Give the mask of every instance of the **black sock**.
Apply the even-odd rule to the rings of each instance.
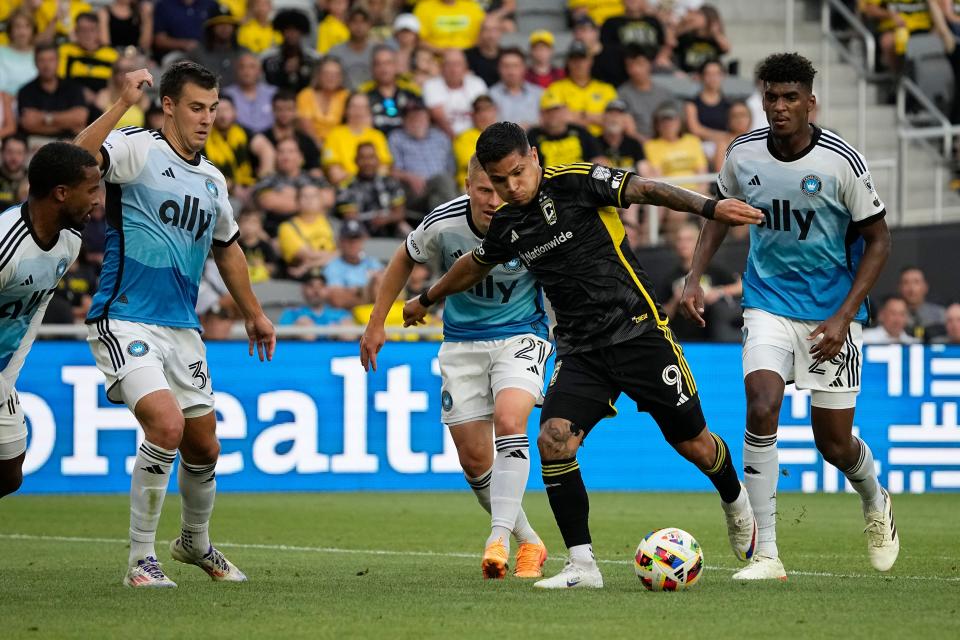
[[[703,471],[715,486],[722,500],[727,503],[731,503],[737,499],[741,490],[741,486],[729,454],[728,446],[722,438],[712,432],[711,435],[716,442],[717,458],[712,468]]]
[[[570,547],[592,543],[588,525],[589,501],[578,463],[575,457],[569,459],[546,462],[542,462],[542,475],[549,501],[566,546]]]

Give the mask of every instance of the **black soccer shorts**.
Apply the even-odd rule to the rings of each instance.
[[[638,411],[649,413],[657,423],[667,441],[673,445],[698,436],[706,425],[693,375],[669,327],[663,325],[628,341],[595,350],[565,355],[557,360],[544,402],[540,420],[542,424],[552,418],[561,418],[573,423],[574,432],[583,431],[586,435],[602,418],[616,416],[615,403],[621,393],[626,393],[637,405]]]

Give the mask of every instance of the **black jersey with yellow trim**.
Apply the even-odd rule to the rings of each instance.
[[[517,257],[541,284],[555,312],[557,321],[556,336],[559,355],[598,349],[623,342],[667,324],[666,316],[657,302],[652,284],[630,248],[616,208],[625,206],[623,191],[633,173],[591,163],[576,163],[546,168],[536,195],[527,205],[503,205],[495,214],[483,242],[474,252],[474,259],[483,264],[504,263]]]

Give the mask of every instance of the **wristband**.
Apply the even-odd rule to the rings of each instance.
[[[423,291],[420,295],[418,299],[420,303],[423,307],[428,308],[435,302],[430,299],[428,295],[428,291]]]
[[[712,199],[708,199],[705,203],[701,212],[701,216],[709,220],[714,219],[716,206],[718,201]]]

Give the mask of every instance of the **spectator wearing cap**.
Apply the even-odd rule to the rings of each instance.
[[[315,184],[305,183],[299,187],[297,197],[298,213],[286,221],[280,224],[277,237],[281,256],[286,266],[288,275],[293,278],[299,278],[310,269],[325,266],[333,259],[336,249],[333,232],[327,213],[332,197],[330,186],[321,187]]]
[[[271,21],[271,14],[273,10],[272,0],[248,0],[248,17],[239,27],[237,35],[238,44],[254,54],[259,54],[282,43],[282,36],[274,27]]]
[[[0,148],[0,210],[5,210],[9,207],[26,199],[28,186],[27,179],[27,143],[24,138],[14,135],[3,138]]]
[[[543,167],[580,162],[590,162],[600,159],[600,150],[595,138],[582,126],[572,121],[565,102],[549,89],[542,95],[541,106],[541,126],[534,127],[527,132],[530,145],[536,148]]]
[[[348,89],[354,90],[371,79],[371,56],[376,45],[369,36],[372,25],[369,13],[363,7],[355,6],[349,10],[347,24],[350,35],[348,41],[331,48],[328,54],[340,60],[344,70],[345,82]]]
[[[718,144],[726,141],[730,101],[723,95],[722,84],[726,73],[718,60],[708,60],[701,68],[699,74],[702,85],[701,91],[690,101],[685,104],[685,118],[687,130],[703,141],[705,153],[712,158]]]
[[[906,330],[908,334],[922,341],[928,339],[931,335],[937,335],[943,332],[943,327],[945,319],[945,307],[928,301],[929,286],[924,273],[920,267],[913,265],[909,265],[901,269],[898,282],[898,294],[905,301],[908,316]]]
[[[264,53],[263,64],[265,78],[268,83],[279,88],[298,92],[308,85],[318,56],[314,50],[304,45],[304,39],[310,31],[310,24],[306,15],[299,10],[286,9],[277,12],[273,22],[273,28],[281,34],[282,42],[280,46]]]
[[[413,14],[404,13],[397,16],[393,24],[393,37],[387,44],[397,51],[397,63],[398,73],[406,76],[412,72],[412,64],[414,53],[419,45],[420,22]]]
[[[457,187],[465,190],[465,181],[467,176],[470,159],[476,151],[476,143],[481,133],[489,126],[500,119],[497,108],[490,96],[483,95],[474,100],[472,114],[473,126],[458,135],[453,144],[454,155],[457,167]]]
[[[656,176],[663,177],[703,174],[708,170],[708,162],[699,139],[695,136],[683,130],[680,111],[674,103],[668,102],[658,107],[654,114],[654,137],[646,141],[643,146],[646,157]],[[700,192],[705,191],[705,185],[691,183],[680,186]]]
[[[49,137],[62,138],[73,137],[85,127],[88,120],[89,110],[85,99],[83,86],[69,79],[60,79],[57,74],[58,62],[57,48],[52,45],[36,46],[34,55],[38,74],[36,78],[22,87],[17,96],[20,133],[25,136],[35,136],[39,139],[29,140],[30,146],[39,146]]]
[[[322,4],[326,12],[317,25],[317,36],[316,51],[325,56],[331,48],[347,41],[350,36],[346,22],[349,8],[349,0],[317,0],[318,11]]]
[[[236,117],[236,109],[230,96],[222,95],[215,115],[214,122],[204,146],[204,156],[220,170],[226,180],[230,194],[245,202],[258,177],[262,178],[274,172],[275,160],[275,149],[265,136],[247,129],[238,123]],[[254,168],[255,164],[257,168],[256,174]]]
[[[398,76],[397,52],[387,45],[377,45],[372,52],[372,80],[362,85],[358,90],[366,94],[369,100],[374,127],[387,136],[394,130],[402,126],[402,110],[412,101],[420,99],[420,89],[413,83]]]
[[[939,336],[932,339],[931,342],[939,344],[960,344],[960,303],[954,302],[947,307],[945,313],[945,335]]]
[[[610,84],[596,80],[591,75],[592,57],[584,43],[575,40],[571,45],[567,58],[567,78],[552,83],[546,91],[555,95],[566,104],[570,111],[573,122],[587,128],[592,135],[600,135],[602,117],[606,104],[617,97],[616,89]]]
[[[282,326],[333,326],[337,325],[350,326],[354,325],[350,315],[347,311],[330,306],[329,296],[329,289],[322,269],[318,268],[308,271],[302,278],[302,293],[305,304],[301,307],[284,310],[278,319],[278,324]],[[303,340],[314,340],[316,336],[303,336]]]
[[[624,11],[622,15],[610,17],[601,24],[599,38],[604,50],[596,65],[612,75],[606,79],[617,87],[627,80],[624,62],[625,47],[632,46],[640,47],[652,53],[655,65],[667,69],[672,68],[672,53],[675,40],[671,30],[667,30],[651,8],[649,0],[624,0]]]
[[[154,7],[153,55],[158,61],[171,52],[191,52],[201,47],[204,34],[205,24],[208,18],[219,13],[219,5],[213,0],[156,0]]]
[[[247,51],[237,44],[237,31],[239,24],[239,20],[231,14],[229,10],[222,5],[218,5],[209,15],[204,25],[204,36],[203,45],[190,51],[189,58],[210,70],[220,77],[220,82],[224,85],[234,84],[235,79],[234,64],[238,56]]]
[[[73,41],[63,43],[58,47],[59,63],[58,74],[61,78],[74,80],[84,86],[87,104],[92,105],[95,101],[95,93],[105,88],[112,75],[112,68],[118,59],[117,50],[104,44],[100,37],[99,17],[94,12],[80,13],[76,18]]]
[[[304,171],[315,177],[323,176],[320,166],[320,150],[312,138],[298,129],[297,124],[295,95],[291,92],[286,90],[278,90],[274,95],[271,101],[273,120],[272,126],[263,132],[265,136],[276,149],[280,141],[286,139],[292,139],[297,143],[302,159]]]
[[[254,132],[262,132],[270,129],[274,122],[274,116],[272,108],[272,100],[278,89],[262,80],[262,67],[256,55],[249,51],[238,55],[235,64],[235,82],[221,89],[221,96],[230,96],[236,108],[238,124]]]
[[[268,281],[281,273],[281,261],[270,238],[263,229],[262,222],[262,213],[254,207],[248,206],[243,209],[237,217],[237,222],[239,231],[238,244],[243,251],[247,263],[250,280],[252,284]]]
[[[489,87],[497,83],[499,79],[498,68],[498,59],[500,51],[500,40],[503,34],[503,30],[499,18],[488,17],[483,21],[476,45],[466,50],[465,55],[469,69]]]
[[[323,185],[324,181],[307,174],[303,170],[303,159],[296,140],[292,138],[282,138],[276,145],[276,172],[258,182],[253,189],[253,199],[257,206],[265,212],[264,228],[271,237],[275,237],[279,225],[299,212],[298,191],[305,184],[314,184]]]
[[[454,179],[455,165],[450,139],[430,123],[430,117],[422,102],[411,102],[404,111],[403,127],[392,132],[388,141],[394,158],[393,175],[403,184],[407,194],[407,209],[424,214],[443,203],[454,198],[459,192]]]
[[[688,11],[678,31],[677,44],[675,51],[675,56],[679,69],[690,74],[698,72],[707,61],[718,60],[730,50],[730,44],[725,35],[722,21],[718,12],[713,6],[704,5],[702,7]]]
[[[505,121],[513,122],[527,129],[539,122],[539,104],[543,91],[541,87],[525,80],[527,70],[525,56],[519,48],[504,48],[500,53],[498,64],[499,81],[490,88],[489,94],[496,106],[500,118]]]
[[[318,145],[322,145],[331,130],[342,123],[347,100],[350,93],[344,86],[344,76],[342,64],[339,59],[332,56],[324,56],[313,69],[309,86],[299,92],[296,97],[298,125],[300,130],[310,136]]]
[[[633,121],[628,113],[626,105],[622,100],[616,99],[607,104],[603,118],[603,130],[597,141],[601,154],[605,159],[605,163],[614,168],[635,172],[643,176],[652,176],[652,170],[646,161],[641,143],[628,134]]]
[[[909,323],[909,313],[906,301],[898,295],[889,295],[882,301],[878,315],[878,325],[875,327],[863,329],[862,338],[864,344],[912,344],[918,342],[917,338],[908,334],[906,330]]]
[[[338,238],[339,255],[332,260],[324,269],[324,274],[329,285],[330,303],[337,308],[350,309],[360,304],[372,302],[374,298],[380,273],[383,267],[379,261],[365,254],[364,249],[367,236],[364,226],[357,220],[349,220],[342,225]]]
[[[653,136],[653,114],[658,106],[672,100],[672,93],[665,88],[654,85],[652,81],[652,59],[648,50],[635,45],[628,45],[624,51],[624,57],[628,80],[617,88],[619,98],[623,100],[634,122],[634,130],[640,141],[645,141]]]
[[[530,65],[526,73],[526,80],[531,83],[544,89],[554,82],[563,79],[566,75],[564,70],[553,65],[554,44],[555,40],[553,34],[546,30],[535,30],[529,35],[530,58]]]
[[[421,25],[420,36],[422,43],[436,50],[452,48],[463,50],[475,46],[485,14],[479,3],[471,0],[422,0],[415,5],[414,13]]]
[[[473,100],[487,92],[487,87],[483,80],[469,72],[463,51],[447,48],[444,52],[440,76],[427,80],[423,86],[423,99],[430,112],[431,118],[444,133],[452,140],[457,135],[471,126],[471,115]]]
[[[335,185],[340,185],[347,179],[357,174],[356,155],[358,146],[363,143],[368,143],[373,145],[385,170],[389,169],[394,162],[386,138],[381,131],[374,128],[368,96],[362,93],[352,93],[346,102],[344,124],[334,127],[327,137],[324,146],[322,164],[329,180]]]
[[[358,145],[356,157],[357,175],[349,179],[337,195],[335,207],[336,215],[344,220],[357,220],[364,224],[369,235],[377,237],[404,237],[413,229],[406,221],[406,196],[402,185],[392,176],[384,175],[379,157],[374,146],[368,143]]]

